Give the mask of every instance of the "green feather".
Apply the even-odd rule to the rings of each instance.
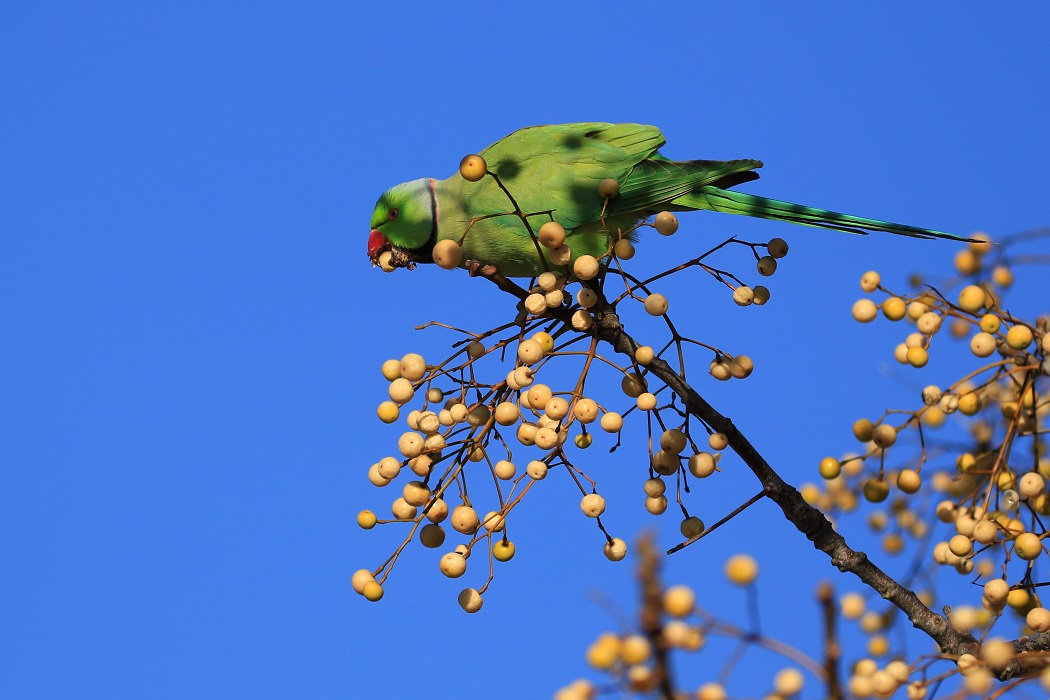
[[[965,241],[964,237],[933,230],[859,217],[732,191],[726,189],[757,178],[762,161],[748,159],[724,161],[706,160],[672,161],[657,151],[666,142],[658,127],[644,125],[586,122],[522,128],[481,151],[490,171],[498,176],[525,214],[533,232],[551,218],[565,226],[574,258],[586,254],[603,257],[610,244],[601,220],[604,206],[605,224],[609,231],[624,230],[660,211],[711,210],[857,233],[878,231],[923,238],[942,238]],[[381,197],[373,217],[369,253],[374,262],[379,256],[372,239],[384,240],[413,259],[429,263],[431,250],[437,239],[462,240],[463,259],[494,265],[506,276],[533,276],[555,266],[540,260],[535,243],[504,192],[492,176],[470,183],[457,174],[440,181],[421,179],[392,188]],[[620,182],[620,195],[607,203],[598,193],[598,183],[610,177]]]

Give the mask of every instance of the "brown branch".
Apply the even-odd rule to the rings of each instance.
[[[843,700],[844,695],[839,672],[839,665],[841,657],[841,647],[838,640],[836,625],[837,612],[833,587],[829,582],[823,581],[818,585],[817,597],[822,609],[824,624],[824,669],[826,676],[827,696],[828,700]]]
[[[652,646],[654,655],[654,685],[665,700],[674,700],[673,680],[671,674],[669,649],[663,633],[662,609],[663,587],[659,574],[660,560],[651,532],[639,537],[638,546],[638,576],[642,591],[642,603],[640,611],[640,627]]]
[[[979,654],[980,644],[972,635],[954,630],[944,617],[929,610],[913,592],[902,586],[871,562],[864,553],[851,549],[841,535],[837,533],[821,511],[807,503],[796,489],[782,479],[730,420],[718,412],[663,360],[655,357],[647,368],[676,393],[684,403],[688,412],[727,436],[730,446],[758,478],[768,497],[779,506],[787,519],[813,543],[814,547],[828,555],[839,570],[852,573],[907,615],[914,625],[936,641],[943,653],[953,655],[965,653]],[[595,316],[598,337],[612,345],[617,351],[632,357],[640,345],[623,329],[618,317],[613,311],[601,308]]]

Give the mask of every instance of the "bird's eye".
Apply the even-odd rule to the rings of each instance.
[[[388,216],[389,220],[393,221],[397,219],[399,214],[399,210],[395,208],[389,211]]]

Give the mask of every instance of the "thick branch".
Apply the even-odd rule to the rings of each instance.
[[[899,584],[870,561],[864,553],[852,550],[819,509],[808,504],[797,490],[779,476],[730,420],[713,408],[676,372],[665,361],[655,358],[648,366],[649,370],[677,394],[684,403],[689,413],[699,418],[717,431],[725,434],[732,448],[758,478],[768,497],[779,506],[788,520],[813,543],[816,548],[829,556],[833,564],[842,571],[852,573],[907,615],[914,626],[933,638],[945,654],[979,653],[980,644],[973,636],[953,629],[945,618],[929,610],[912,591]],[[607,309],[596,314],[596,328],[599,338],[607,342],[619,352],[633,357],[639,344],[625,332],[616,314]]]

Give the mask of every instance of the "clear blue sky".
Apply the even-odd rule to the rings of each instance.
[[[398,566],[380,605],[369,605],[348,586],[353,570],[379,565],[397,542],[391,530],[360,531],[353,520],[361,507],[384,511],[390,496],[367,485],[366,468],[393,448],[399,430],[379,425],[373,414],[387,387],[377,369],[383,359],[415,350],[436,358],[448,336],[411,332],[428,319],[477,325],[509,318],[509,302],[489,286],[432,268],[386,276],[369,268],[365,254],[368,219],[378,193],[398,181],[451,174],[461,158],[524,125],[584,120],[657,123],[668,137],[667,156],[685,158],[761,157],[767,165],[748,192],[962,233],[984,228],[995,235],[1045,225],[1050,9],[974,3],[537,3],[24,3],[9,7],[0,26],[0,600],[0,686],[5,696],[22,698],[203,697],[544,697],[584,673],[584,645],[615,622],[591,597],[596,589],[633,611],[631,567],[604,561],[597,531],[581,516],[567,479],[523,505],[516,560],[501,568],[482,614],[468,617],[454,602],[462,583],[440,577],[435,554],[415,546]],[[911,385],[880,375],[900,331],[855,326],[847,318],[861,272],[875,267],[900,288],[908,271],[933,265],[947,271],[948,245],[882,236],[855,237],[710,214],[685,215],[681,235],[645,241],[638,265],[653,271],[733,233],[753,241],[785,236],[793,248],[771,285],[775,304],[737,311],[715,285],[696,277],[666,291],[700,339],[754,356],[759,371],[745,383],[698,382],[794,483],[809,480],[820,457],[850,448],[851,420],[914,398]],[[742,612],[743,597],[719,583],[722,561],[748,541],[771,575],[781,561],[818,570],[788,588],[777,575],[760,588],[773,627],[777,605],[808,612],[811,583],[831,569],[763,503],[726,531],[673,558],[667,578],[695,584],[707,606]],[[595,455],[593,471],[610,497],[609,525],[627,539],[655,521],[669,545],[677,525],[643,513],[644,447]],[[706,520],[718,518],[756,488],[748,474],[732,468],[693,502]],[[790,624],[811,644],[817,627],[808,613]],[[701,679],[712,660],[701,656],[689,678]]]

